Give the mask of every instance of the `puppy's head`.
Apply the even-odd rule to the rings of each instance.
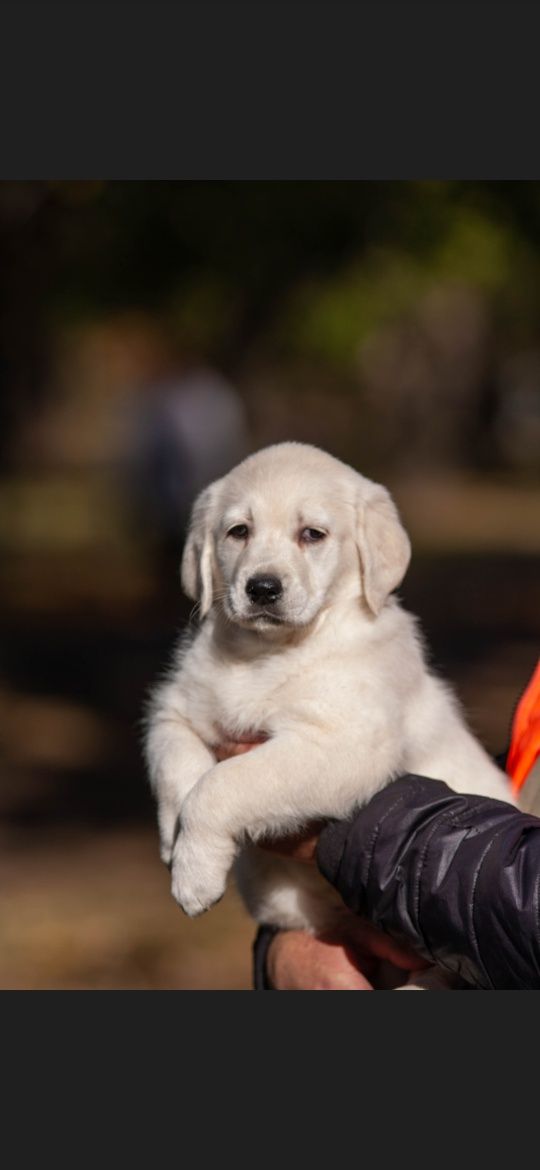
[[[282,443],[252,455],[222,479],[207,487],[195,502],[182,562],[182,585],[188,596],[199,603],[202,618],[214,603],[220,605],[231,622],[262,632],[277,627],[301,628],[309,625],[322,610],[343,597],[361,597],[369,611],[377,616],[390,593],[402,582],[410,556],[410,544],[388,491],[319,449],[298,443]]]

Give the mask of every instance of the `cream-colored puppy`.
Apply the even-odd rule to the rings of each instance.
[[[182,583],[187,595],[198,602],[200,622],[195,637],[182,640],[169,680],[156,689],[150,714],[146,746],[151,782],[157,800],[162,856],[171,867],[173,894],[188,915],[199,915],[222,896],[235,857],[239,887],[256,920],[286,928],[322,929],[347,910],[317,870],[261,850],[255,843],[265,834],[283,835],[314,819],[345,816],[403,771],[442,779],[456,790],[511,800],[509,784],[468,729],[450,689],[428,671],[415,621],[391,594],[404,578],[411,547],[388,492],[321,450],[299,443],[282,443],[252,455],[225,477],[209,486],[196,500],[182,563]],[[266,741],[249,753],[217,763],[214,752],[220,742],[262,737]]]

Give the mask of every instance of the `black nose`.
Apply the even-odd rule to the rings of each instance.
[[[273,603],[281,596],[283,589],[281,581],[276,576],[269,576],[260,575],[251,577],[246,584],[246,592],[252,602],[260,602]]]

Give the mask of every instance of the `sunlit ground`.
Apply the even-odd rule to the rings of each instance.
[[[247,989],[250,985],[250,949],[254,931],[233,889],[202,919],[189,921],[170,897],[167,871],[158,859],[154,829],[141,827],[89,832],[58,831],[41,836],[34,832],[18,840],[16,835],[2,835],[0,859],[0,987],[18,989]]]

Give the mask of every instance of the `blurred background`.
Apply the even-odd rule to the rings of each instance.
[[[186,518],[194,493],[253,449],[288,438],[316,443],[391,488],[413,540],[413,561],[400,596],[424,623],[434,667],[454,683],[474,730],[492,753],[504,750],[515,702],[535,666],[540,640],[540,182],[91,182],[0,183],[0,517],[1,577],[0,988],[249,989],[253,928],[234,891],[199,921],[188,921],[170,898],[141,757],[141,718],[148,689],[168,663],[174,639],[190,614],[177,578]]]

